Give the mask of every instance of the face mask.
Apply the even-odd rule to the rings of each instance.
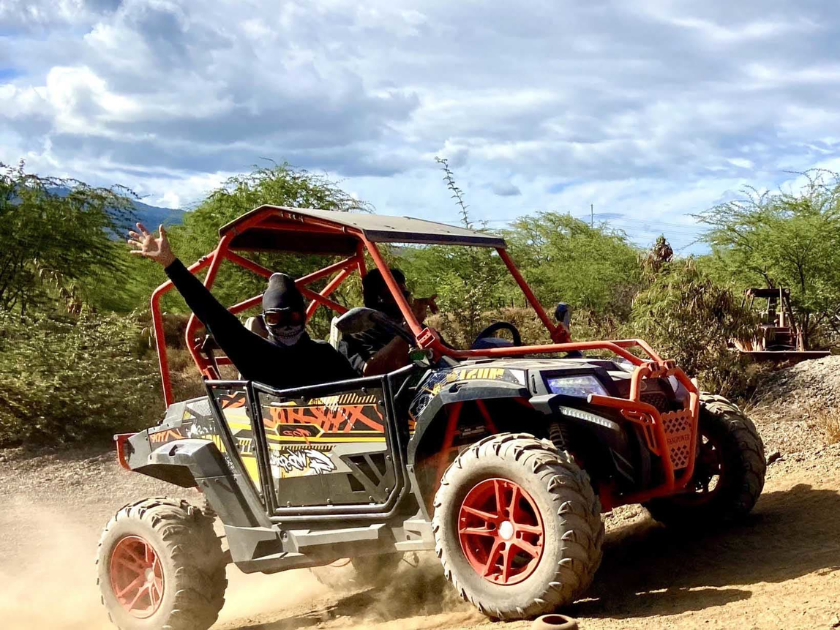
[[[297,343],[304,333],[304,324],[297,325],[277,326],[267,326],[270,338],[274,342],[280,345],[287,346],[291,346]]]

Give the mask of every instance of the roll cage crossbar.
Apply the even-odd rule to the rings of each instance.
[[[296,280],[296,285],[304,296],[311,301],[306,310],[308,321],[321,305],[343,315],[349,309],[329,298],[343,282],[355,272],[366,276],[365,253],[369,255],[385,281],[417,342],[418,347],[457,359],[488,357],[506,357],[587,350],[607,350],[638,366],[646,362],[628,351],[637,346],[654,362],[661,363],[661,359],[646,342],[636,339],[572,342],[566,328],[552,322],[505,249],[504,240],[489,237],[486,242],[474,242],[461,238],[443,238],[431,231],[411,235],[401,234],[403,242],[416,242],[493,247],[513,277],[554,343],[545,345],[465,350],[457,350],[442,344],[438,335],[418,322],[377,246],[377,242],[397,242],[387,238],[373,239],[365,228],[348,225],[349,221],[330,220],[332,215],[345,216],[349,213],[304,210],[272,206],[261,206],[220,230],[221,238],[217,248],[187,268],[194,274],[207,268],[204,286],[212,288],[222,262],[226,260],[268,279],[273,271],[237,253],[236,240],[251,231],[283,233],[283,237],[293,237],[297,233],[320,236],[337,235],[355,242],[354,252],[346,258]],[[173,399],[160,304],[162,296],[173,289],[172,281],[166,281],[154,291],[151,298],[151,308],[165,404],[170,405]],[[229,358],[221,356],[214,362],[202,355],[201,342],[195,337],[201,323],[191,314],[185,332],[187,347],[200,372],[209,379],[221,378],[216,366],[230,364]],[[260,304],[263,296],[259,294],[229,307],[230,312],[237,314]],[[276,247],[241,247],[246,250],[289,251],[282,242]],[[329,282],[319,291],[312,290],[308,285],[330,276]],[[344,245],[320,253],[330,254],[348,246]],[[438,224],[417,221],[422,224],[434,226]],[[386,220],[392,217],[377,217]]]
[[[346,256],[341,260],[296,280],[297,288],[311,301],[306,310],[307,322],[321,305],[343,315],[348,309],[329,297],[353,272],[366,276],[365,253],[369,256],[382,276],[415,338],[418,347],[456,359],[508,357],[590,350],[608,351],[636,365],[629,399],[593,396],[593,403],[620,409],[626,418],[644,426],[654,451],[664,456],[665,485],[639,499],[649,498],[685,487],[694,471],[694,436],[692,440],[688,464],[678,477],[671,464],[662,417],[655,408],[641,401],[641,379],[672,375],[688,389],[690,396],[686,409],[696,427],[699,405],[698,389],[672,361],[665,361],[642,339],[572,342],[565,326],[552,322],[508,254],[503,239],[474,231],[415,219],[291,208],[266,205],[255,209],[220,229],[220,241],[216,248],[188,268],[194,274],[207,268],[204,286],[212,288],[222,262],[226,260],[268,279],[273,271],[241,255],[236,251],[277,251]],[[437,333],[419,323],[378,248],[378,243],[404,243],[475,246],[495,249],[547,331],[552,343],[543,345],[460,350],[444,345]],[[165,403],[167,407],[174,402],[160,304],[161,297],[174,288],[170,280],[153,291],[151,308]],[[202,355],[202,341],[195,336],[201,323],[191,314],[185,332],[186,346],[202,375],[209,380],[220,380],[218,366],[231,363],[225,355],[217,358]],[[261,293],[228,308],[235,314],[261,304]],[[320,291],[313,290],[309,285],[324,278],[331,278]],[[641,358],[630,352],[631,347],[640,349],[648,358]]]

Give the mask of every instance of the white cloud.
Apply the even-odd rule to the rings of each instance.
[[[589,2],[537,0],[514,11],[504,4],[371,0],[362,4],[327,0],[269,3],[215,0],[200,3],[170,0],[0,0],[0,24],[10,32],[0,39],[0,161],[13,162],[24,156],[33,170],[71,175],[97,183],[122,182],[149,196],[146,201],[171,206],[191,203],[230,173],[246,170],[265,157],[332,174],[383,212],[447,219],[457,217],[433,158],[447,156],[475,214],[497,226],[522,213],[548,208],[588,216],[590,202],[641,241],[649,240],[655,218],[686,240],[697,231],[693,220],[681,218],[715,203],[745,183],[772,187],[789,177],[785,172],[840,160],[840,134],[835,130],[840,108],[840,19],[829,3],[775,0],[693,3],[659,0],[635,3],[606,0]]]

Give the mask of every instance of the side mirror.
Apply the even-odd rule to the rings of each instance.
[[[568,304],[560,302],[556,306],[554,314],[555,318],[558,323],[562,323],[568,331],[570,324],[571,312]]]

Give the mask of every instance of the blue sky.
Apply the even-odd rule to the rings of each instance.
[[[519,6],[498,2],[313,1],[309,2],[125,0],[0,0],[0,161],[14,163],[23,158],[34,173],[74,176],[94,184],[126,184],[157,205],[187,207],[228,176],[269,158],[328,174],[381,212],[448,221],[458,218],[433,157],[447,157],[474,215],[497,228],[521,214],[550,209],[588,218],[592,203],[597,216],[645,244],[663,230],[677,249],[688,251],[699,230],[690,215],[736,195],[740,186],[777,187],[792,179],[790,172],[816,167],[840,168],[840,17],[833,2],[762,0],[691,2],[665,1],[535,1]]]

